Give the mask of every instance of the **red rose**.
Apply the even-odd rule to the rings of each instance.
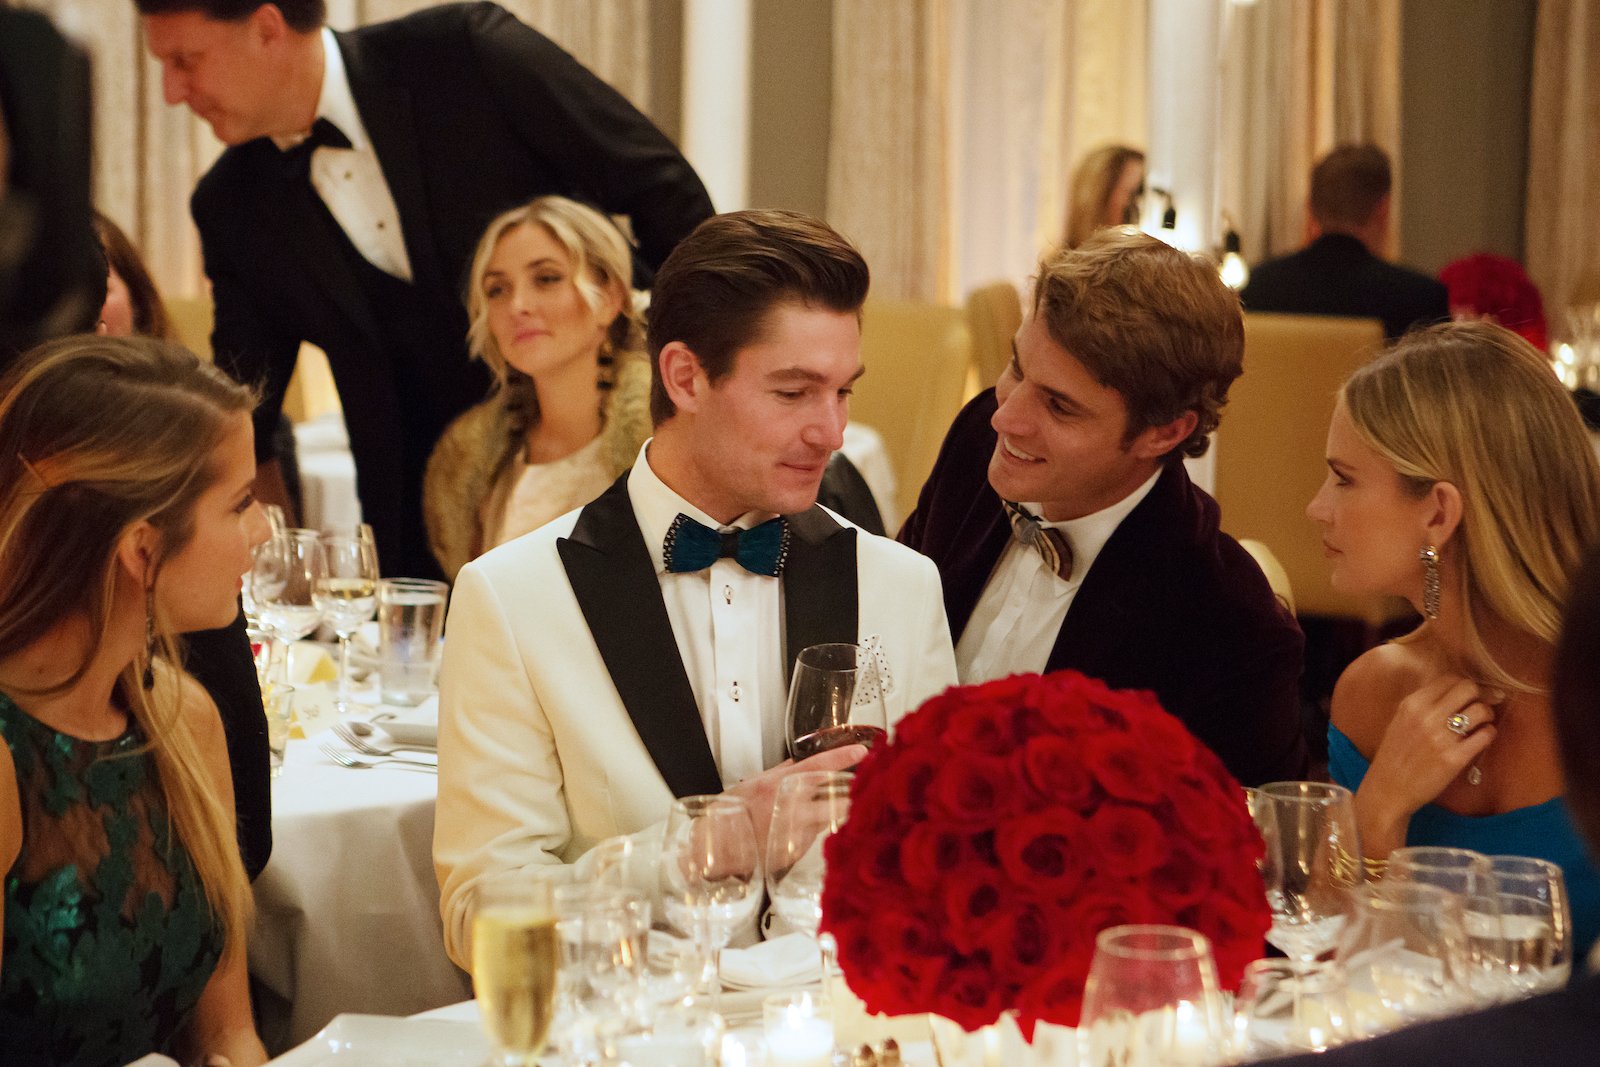
[[[1093,793],[1093,783],[1083,764],[1083,758],[1077,745],[1058,736],[1045,735],[1032,737],[1012,759],[1018,766],[1017,776],[1043,800],[1074,809],[1081,809],[1088,805]]]
[[[989,950],[998,970],[1003,973],[1016,974],[1041,969],[1046,965],[1055,946],[1048,923],[1037,905],[1023,905],[1008,910],[991,931],[988,941]]]
[[[1079,1023],[1084,985],[1093,954],[1094,938],[1089,936],[1064,947],[1050,967],[1031,981],[1019,1004],[1019,1023],[1025,1036],[1031,1040],[1034,1023],[1040,1021],[1067,1026],[1075,1026]]]
[[[1100,932],[1111,927],[1128,924],[1158,922],[1162,917],[1145,895],[1139,892],[1137,884],[1108,878],[1097,880],[1093,887],[1087,887],[1070,902],[1064,922],[1086,940],[1092,953],[1095,939]]]
[[[939,982],[944,997],[940,1012],[970,1031],[997,1021],[1005,1005],[995,975],[980,960],[962,959],[951,964],[940,977]]]
[[[885,761],[875,773],[887,779],[886,788],[870,791],[875,796],[881,796],[897,810],[912,818],[920,819],[926,812],[928,790],[944,760],[943,754],[937,751],[901,747],[892,753],[893,758]],[[856,796],[857,789],[852,789],[852,809],[861,802]],[[861,781],[862,771],[857,771],[857,783]]]
[[[937,741],[942,735],[950,714],[967,703],[967,691],[953,687],[926,701],[917,709],[899,720],[895,725],[893,732],[893,740],[913,746]]]
[[[926,822],[912,826],[902,840],[899,855],[902,875],[906,884],[914,889],[932,889],[961,863],[964,855],[963,836],[955,831]]]
[[[960,952],[971,952],[985,946],[992,930],[1004,917],[1005,897],[999,880],[994,871],[975,867],[953,872],[938,890],[944,906],[943,936]]]
[[[1075,842],[1080,840],[1084,831],[1084,821],[1074,813],[1058,810],[1047,813],[1022,815],[1009,820],[995,833],[995,849],[1001,869],[1015,885],[1029,887],[1041,895],[1066,896],[1074,891],[1083,878],[1085,865],[1075,853]]]
[[[1149,875],[1150,892],[1173,914],[1196,904],[1205,898],[1212,888],[1214,871],[1209,865],[1209,857],[1180,838],[1173,838],[1168,841],[1169,851],[1163,860]]]
[[[1138,878],[1147,874],[1161,862],[1165,853],[1165,835],[1161,824],[1144,809],[1107,802],[1088,819],[1087,836],[1098,853],[1097,869],[1118,877]]]
[[[1054,673],[1041,681],[1034,694],[1043,717],[1054,729],[1070,736],[1087,729],[1092,725],[1089,718],[1091,681],[1074,670]]]
[[[978,752],[997,756],[1004,755],[1011,751],[1015,744],[1011,732],[1011,711],[1005,704],[978,703],[958,709],[952,714],[945,735],[945,746],[960,752]]]
[[[998,814],[1006,808],[1011,790],[1011,781],[1005,761],[995,756],[971,755],[950,759],[940,768],[928,789],[928,804],[960,825],[992,824]]]
[[[1162,794],[1163,783],[1160,771],[1159,754],[1141,750],[1126,733],[1087,734],[1081,741],[1083,762],[1101,788],[1114,797],[1137,802],[1148,802]]]

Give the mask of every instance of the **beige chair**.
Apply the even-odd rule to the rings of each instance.
[[[945,434],[961,404],[968,371],[971,347],[965,313],[958,308],[902,302],[869,301],[863,311],[862,358],[867,373],[857,384],[851,408],[851,419],[878,430],[888,451],[897,482],[897,509],[901,517],[909,514],[934,463]]]
[[[993,386],[1010,359],[1013,339],[1022,322],[1021,300],[1015,285],[1008,281],[999,281],[975,289],[967,296],[966,315],[972,343],[972,358],[979,390]]]
[[[179,342],[194,353],[207,360],[212,358],[210,339],[213,323],[213,306],[208,296],[166,298],[163,302]]]
[[[1216,497],[1221,506],[1223,527],[1236,538],[1250,537],[1272,545],[1301,614],[1354,617],[1375,624],[1388,617],[1391,608],[1381,599],[1345,595],[1332,590],[1318,528],[1304,512],[1326,476],[1325,441],[1338,387],[1350,374],[1380,351],[1384,340],[1377,320],[1254,313],[1245,315],[1244,374],[1233,386],[1216,439]]]
[[[1282,564],[1268,546],[1261,541],[1242,537],[1238,542],[1254,559],[1263,572],[1274,595],[1291,615],[1296,613],[1296,609],[1292,584]]]

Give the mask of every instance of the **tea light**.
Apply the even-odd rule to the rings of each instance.
[[[827,1067],[831,1064],[834,1039],[833,1027],[827,1002],[808,993],[774,995],[763,1001],[767,1058],[767,1067]]]

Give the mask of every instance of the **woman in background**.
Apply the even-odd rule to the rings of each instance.
[[[424,482],[424,513],[432,551],[449,578],[474,557],[592,500],[632,465],[651,430],[648,403],[650,364],[643,351],[643,329],[631,299],[632,259],[626,240],[609,220],[592,209],[562,197],[546,196],[497,217],[483,234],[471,265],[467,295],[470,351],[490,367],[496,383],[489,398],[457,418],[444,433],[429,461]]]
[[[1094,232],[1105,227],[1138,224],[1145,179],[1145,155],[1131,146],[1113,144],[1100,147],[1087,154],[1075,168],[1071,182],[1063,244],[1066,249],[1076,248]]]
[[[1456,323],[1413,332],[1351,377],[1342,388],[1328,436],[1328,478],[1307,511],[1322,528],[1335,586],[1345,592],[1406,597],[1424,619],[1411,634],[1361,655],[1338,679],[1331,708],[1330,773],[1354,792],[1363,852],[1379,862],[1401,845],[1441,845],[1548,859],[1566,871],[1579,954],[1600,934],[1600,880],[1567,813],[1549,694],[1554,650],[1571,581],[1588,549],[1600,542],[1600,467],[1575,408],[1540,354],[1513,333],[1489,323]]]
[[[0,377],[0,738],[0,859],[4,897],[0,952],[0,1061],[10,1065],[117,1065],[158,1050],[187,1061],[221,1056],[237,1067],[265,1062],[253,1025],[246,981],[246,942],[252,903],[233,828],[228,757],[216,708],[175,658],[176,633],[226,625],[237,613],[239,582],[268,526],[250,491],[255,472],[248,391],[177,346],[151,340],[76,336],[35,349]]]

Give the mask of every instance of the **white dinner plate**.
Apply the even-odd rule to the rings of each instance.
[[[276,1067],[458,1067],[481,1067],[490,1053],[481,1029],[474,1023],[373,1015],[345,1014],[336,1017],[314,1037],[270,1063]]]

